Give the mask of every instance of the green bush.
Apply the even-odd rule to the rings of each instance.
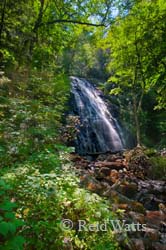
[[[149,174],[151,178],[156,179],[161,179],[165,180],[166,178],[166,158],[161,156],[150,157],[150,162],[152,166],[150,170],[150,173]]]
[[[39,250],[50,249],[48,250],[77,249],[89,250],[93,249],[110,250],[119,249],[112,230],[109,226],[107,232],[97,231],[90,232],[88,231],[78,231],[78,220],[86,220],[87,225],[99,223],[104,223],[104,221],[115,218],[115,214],[110,210],[110,205],[96,194],[93,194],[83,189],[79,188],[79,181],[68,165],[63,166],[63,171],[59,172],[55,170],[49,173],[40,173],[40,170],[31,166],[26,165],[13,170],[12,172],[5,174],[3,178],[13,186],[13,190],[17,190],[16,199],[18,203],[17,216],[25,221],[26,227],[24,230],[24,236],[26,239],[26,249],[29,250],[34,249]],[[73,223],[73,229],[66,229],[62,227],[62,223],[63,219],[70,219]]]
[[[24,225],[23,220],[17,219],[15,215],[16,204],[13,201],[12,203],[8,193],[10,189],[9,185],[7,185],[1,178],[0,180],[0,250],[21,250],[23,249],[23,245],[25,241],[23,237],[20,234],[20,228]]]
[[[2,95],[0,99],[0,163],[1,167],[8,167],[21,162],[28,161],[30,156],[32,159],[32,154],[41,152],[42,156],[46,151],[51,149],[52,153],[58,150],[52,145],[60,141],[59,131],[62,126],[62,118],[66,108],[65,104],[67,101],[69,93],[69,83],[66,77],[62,74],[60,74],[55,77],[53,72],[36,72],[34,71],[24,82],[19,78],[14,81],[10,81],[10,84],[0,85],[0,90]]]

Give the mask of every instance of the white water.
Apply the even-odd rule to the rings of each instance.
[[[116,118],[112,116],[106,104],[102,98],[101,99],[100,92],[94,86],[84,79],[80,79],[75,77],[71,77],[72,92],[74,99],[75,111],[80,118],[81,124],[80,132],[77,137],[76,146],[77,151],[83,154],[90,153],[105,152],[110,151],[115,152],[120,151],[124,149],[124,142],[123,133],[121,128]]]

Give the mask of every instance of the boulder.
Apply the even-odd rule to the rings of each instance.
[[[160,228],[161,222],[166,221],[166,214],[165,214],[161,211],[147,211],[146,213],[145,220],[147,224],[147,226],[154,228],[159,230]]]
[[[134,199],[135,199],[137,194],[138,190],[137,184],[133,182],[129,182],[125,181],[127,182],[123,182],[121,183],[123,184],[119,185],[119,189],[118,191],[129,198]]]
[[[137,147],[132,150],[128,151],[126,151],[125,156],[128,167],[128,169],[134,173],[138,178],[143,179],[147,176],[149,167],[151,166],[150,161],[148,157],[144,152],[144,149],[141,147]]]
[[[111,171],[111,169],[107,167],[103,167],[101,168],[100,168],[98,172],[99,176],[106,177],[110,175]]]
[[[159,239],[159,231],[157,229],[146,227],[145,232],[144,238],[147,238],[151,241],[158,241]]]
[[[116,183],[119,179],[119,172],[117,170],[113,169],[114,170],[111,170],[110,176],[109,176],[112,183]]]
[[[132,211],[131,211],[128,213],[130,217],[130,219],[131,217],[134,222],[138,222],[142,224],[145,224],[145,215],[144,214]]]
[[[131,239],[132,243],[132,250],[145,250],[145,248],[144,243],[142,239],[136,239],[138,238],[134,239],[135,238]]]
[[[102,185],[93,177],[87,174],[86,174],[80,177],[80,186],[86,187],[88,190],[96,193],[101,194],[102,192]]]
[[[122,169],[126,166],[122,163],[124,162],[115,162],[117,161],[113,162],[100,161],[96,161],[98,162],[95,162],[94,166],[97,167],[101,167],[99,168],[106,167],[107,167],[111,169],[115,169],[120,170],[118,169]]]
[[[158,242],[154,242],[153,244],[152,242],[152,250],[166,250],[166,244],[162,244]]]

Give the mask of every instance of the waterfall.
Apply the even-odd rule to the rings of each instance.
[[[71,91],[73,98],[73,107],[74,114],[78,115],[80,119],[81,126],[79,127],[80,131],[77,136],[76,143],[75,141],[76,147],[76,151],[82,154],[89,154],[105,152],[109,151],[114,152],[122,151],[125,146],[125,142],[123,136],[123,132],[120,125],[116,118],[112,116],[110,112],[106,103],[102,97],[100,91],[91,84],[85,79],[80,79],[76,77],[71,77],[71,84],[72,88]]]

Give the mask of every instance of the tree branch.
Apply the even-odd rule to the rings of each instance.
[[[72,20],[62,19],[59,19],[51,21],[45,23],[41,23],[40,27],[41,26],[46,25],[56,24],[54,23],[70,23],[82,25],[92,26],[99,27],[105,27],[107,26],[103,23],[98,24],[86,22],[84,22],[77,20]]]
[[[106,7],[106,11],[104,16],[102,20],[102,22],[103,24],[106,20],[109,14],[110,8],[111,10],[112,0],[111,2],[107,0],[105,2]]]

